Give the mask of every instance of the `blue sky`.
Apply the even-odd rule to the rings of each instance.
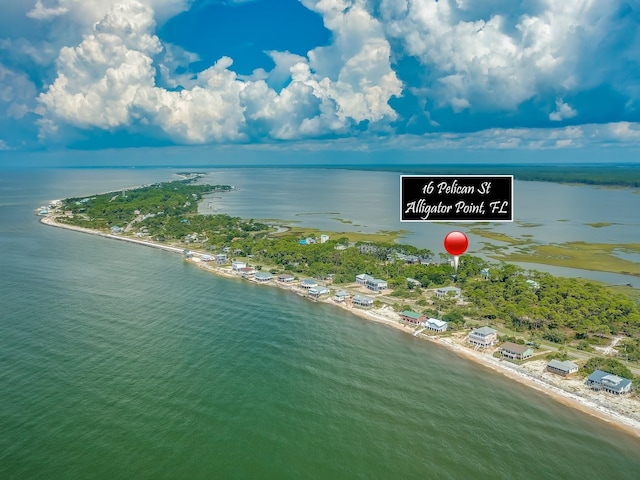
[[[438,157],[450,152],[452,158],[470,152],[482,159],[497,151],[511,153],[511,158],[586,158],[592,155],[600,161],[637,158],[640,140],[640,5],[636,1],[552,0],[245,0],[13,0],[4,6],[0,26],[0,149],[6,153],[146,148],[191,146],[194,152],[244,152],[249,159],[263,152],[351,152],[354,159],[366,152],[393,152],[411,159]]]

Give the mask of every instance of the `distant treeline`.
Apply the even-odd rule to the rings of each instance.
[[[549,166],[545,165],[475,165],[471,164],[459,165],[409,165],[343,166],[337,168],[364,170],[391,171],[409,175],[413,174],[418,175],[489,175],[493,174],[502,175],[514,175],[515,180],[528,181],[538,181],[622,187],[640,187],[640,165],[606,165],[602,164]]]

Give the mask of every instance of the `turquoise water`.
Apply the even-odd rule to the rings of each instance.
[[[247,478],[637,478],[640,467],[640,442],[603,422],[560,405],[549,398],[431,344],[324,304],[318,305],[276,289],[216,277],[167,252],[39,225],[32,210],[48,199],[165,179],[169,171],[3,171],[0,180],[0,425],[0,479]]]

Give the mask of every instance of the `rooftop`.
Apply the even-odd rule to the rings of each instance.
[[[476,329],[472,330],[471,334],[477,334],[482,336],[486,336],[494,334],[498,334],[496,330],[486,326]]]
[[[567,371],[574,370],[578,368],[578,365],[570,361],[561,361],[556,359],[552,359],[548,364],[548,367],[554,368],[560,370]]]
[[[504,350],[506,350],[510,352],[514,352],[518,354],[524,354],[526,351],[531,349],[532,348],[526,345],[522,345],[511,342],[506,342],[500,347]]]
[[[595,370],[587,379],[588,382],[603,383],[619,387],[623,387],[631,383],[631,380],[621,377],[615,375],[610,373],[599,370]]]
[[[442,327],[448,324],[446,322],[442,320],[433,318],[428,318],[430,319],[427,319],[426,323],[433,325],[437,327]]]

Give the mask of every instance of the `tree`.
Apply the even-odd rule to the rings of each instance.
[[[588,376],[596,370],[600,370],[628,379],[633,379],[633,374],[626,366],[619,361],[613,358],[593,357],[587,361],[583,367],[583,370]]]

